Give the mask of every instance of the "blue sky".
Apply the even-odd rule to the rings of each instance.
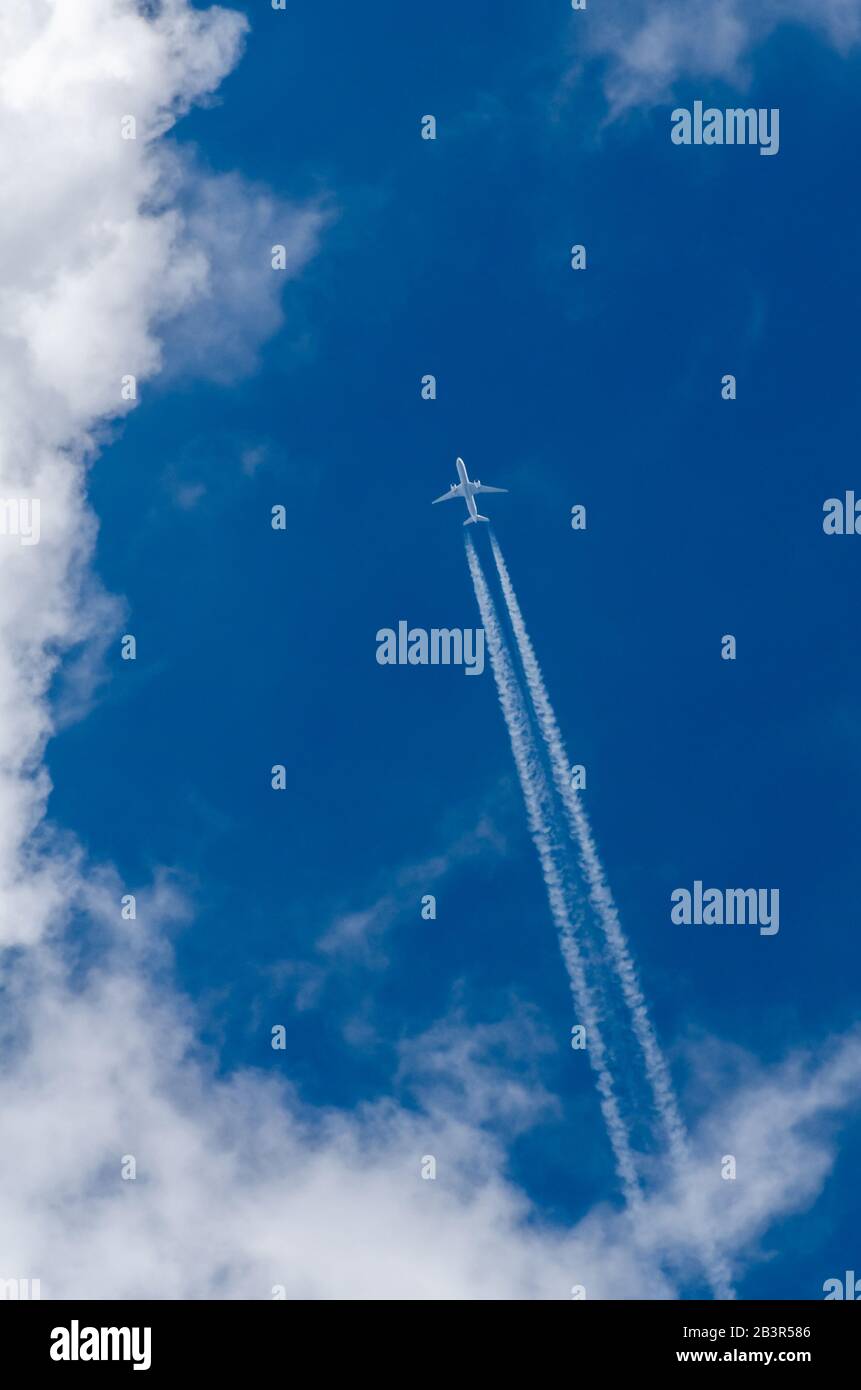
[[[93,707],[49,744],[50,816],[134,892],[165,870],[192,906],[172,932],[177,986],[192,998],[222,1076],[244,1067],[288,1073],[304,1103],[347,1111],[389,1095],[412,1106],[399,1078],[399,1047],[453,1017],[466,1034],[506,1023],[497,1060],[513,1079],[540,1083],[556,1101],[543,1116],[506,1140],[505,1173],[533,1202],[534,1220],[564,1228],[620,1195],[590,1073],[568,1047],[572,1007],[489,667],[475,680],[456,668],[383,668],[374,660],[379,627],[475,627],[479,620],[463,552],[462,507],[429,507],[454,478],[454,459],[511,494],[488,500],[572,759],[588,767],[588,810],[687,1119],[694,1127],[738,1074],[847,1033],[858,1020],[855,853],[859,832],[855,538],[823,536],[822,502],[854,486],[855,319],[861,280],[854,248],[850,137],[859,122],[859,54],[790,24],[750,44],[743,78],[680,63],[667,94],[608,113],[609,52],[587,51],[584,15],[557,4],[379,4],[242,5],[252,24],[244,56],[211,103],[193,111],[165,138],[214,174],[236,171],[296,207],[316,201],[326,216],[315,253],[283,289],[284,325],[259,344],[254,365],[218,378],[231,333],[255,337],[253,292],[203,347],[205,366],[189,372],[169,322],[164,330],[166,368],[91,467],[88,493],[100,526],[93,565],[105,589],[124,598],[139,657],[125,664],[114,641]],[[858,1263],[857,1113],[834,1120],[835,1163],[811,1200],[769,1224],[736,1278],[741,1297],[820,1297],[823,1280]],[[668,113],[678,104],[738,105],[780,107],[781,151],[672,146]],[[670,924],[670,892],[693,883],[780,888],[780,934]],[[365,911],[352,945],[332,946],[334,925]],[[270,1049],[270,1026],[287,1026],[287,1056]],[[571,244],[587,245],[588,270],[570,270]],[[424,892],[438,895],[437,921],[420,920]],[[720,660],[722,634],[737,636],[738,660]],[[273,763],[287,767],[286,792],[269,789]],[[738,376],[738,400],[720,399],[725,372]],[[570,530],[573,504],[587,506],[587,531]],[[438,119],[437,141],[419,139],[424,113]],[[286,534],[268,524],[275,503],[287,506]],[[437,375],[438,399],[420,399],[423,374]]]

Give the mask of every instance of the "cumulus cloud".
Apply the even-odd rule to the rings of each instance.
[[[509,1138],[542,1120],[552,1106],[529,1067],[544,1044],[523,1016],[476,1028],[457,1015],[403,1045],[395,1094],[350,1112],[308,1107],[286,1081],[245,1070],[224,1078],[196,1044],[194,1011],[150,965],[150,946],[138,923],[108,927],[96,965],[73,979],[52,954],[34,953],[7,992],[4,1027],[7,1056],[0,1083],[5,1138],[0,1154],[0,1226],[4,1230],[2,1278],[40,1278],[44,1297],[270,1298],[278,1285],[292,1298],[567,1298],[576,1283],[592,1298],[673,1297],[696,1272],[696,1239],[717,1225],[737,1264],[771,1221],[812,1202],[833,1165],[835,1145],[829,1121],[861,1097],[861,1038],[844,1038],[819,1060],[798,1056],[771,1075],[752,1074],[706,1119],[693,1140],[694,1161],[683,1183],[656,1175],[653,1191],[636,1221],[623,1210],[599,1206],[570,1229],[546,1224],[505,1172]],[[721,1181],[718,1158],[727,1151],[737,1155],[738,1180]],[[144,915],[155,934],[166,903],[154,902]],[[136,1178],[122,1181],[121,1159],[136,1160]],[[422,1158],[436,1159],[436,1179],[421,1178]],[[516,1080],[512,1061],[527,1063]]]
[[[4,1228],[3,1277],[41,1278],[43,1297],[271,1297],[273,1286],[283,1285],[289,1297],[565,1297],[590,1248],[597,1279],[599,1229],[577,1241],[567,1232],[531,1230],[525,1199],[504,1176],[499,1142],[477,1124],[469,1106],[455,1117],[426,1091],[420,1109],[385,1100],[352,1114],[307,1109],[289,1088],[246,1072],[221,1081],[195,1053],[191,1020],[175,996],[150,990],[119,958],[92,974],[84,988],[73,991],[57,977],[28,978],[15,1019],[29,1040],[0,1083],[10,1141],[0,1155],[0,1218]],[[493,1068],[476,1063],[469,1089],[473,1104],[484,1111],[498,1084]],[[119,1161],[128,1154],[138,1162],[135,1181],[122,1182]],[[635,1292],[631,1261],[626,1258],[618,1287]],[[421,1158],[436,1158],[437,1179],[421,1179]],[[609,1280],[615,1260],[612,1251],[601,1280]]]
[[[5,514],[0,556],[0,942],[33,942],[56,915],[63,891],[52,889],[48,867],[31,862],[27,839],[42,821],[49,784],[39,762],[54,719],[46,697],[63,653],[77,647],[81,654],[66,685],[67,711],[81,708],[108,636],[122,612],[100,591],[88,569],[97,526],[84,498],[86,468],[108,425],[134,407],[123,378],[135,377],[139,388],[163,365],[162,329],[177,322],[177,354],[194,337],[199,356],[186,364],[204,371],[218,343],[211,303],[221,296],[220,341],[229,342],[228,365],[247,370],[260,339],[280,325],[279,291],[285,277],[272,272],[270,247],[276,224],[293,274],[313,251],[322,216],[316,207],[294,208],[233,176],[204,174],[158,139],[195,102],[211,94],[240,55],[247,21],[226,9],[197,10],[182,0],[141,7],[132,0],[7,0],[0,16],[0,178],[6,193],[0,229],[0,496]],[[35,500],[40,508],[40,542],[25,545],[15,514]]]
[[[812,29],[843,53],[861,43],[861,0],[713,0],[626,0],[624,7],[597,8],[582,36],[587,51],[606,60],[605,87],[614,115],[634,105],[658,103],[669,98],[676,82],[689,77],[717,78],[743,86],[748,79],[747,63],[755,48],[783,24],[800,24]]]

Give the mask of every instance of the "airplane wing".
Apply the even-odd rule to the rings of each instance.
[[[444,494],[433,501],[432,505],[447,500],[463,496],[463,489],[461,484],[453,486]]]
[[[506,489],[487,485],[479,484],[474,487],[474,491],[478,493],[505,493],[509,491]]]

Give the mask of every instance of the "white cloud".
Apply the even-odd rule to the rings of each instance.
[[[155,995],[141,979],[140,961],[126,965],[128,943],[75,993],[50,970],[37,976],[33,966],[5,1026],[29,1041],[0,1082],[10,1142],[0,1151],[0,1220],[4,1228],[3,1277],[41,1278],[43,1296],[269,1297],[275,1283],[295,1297],[562,1297],[588,1257],[598,1266],[598,1231],[575,1240],[569,1233],[529,1230],[525,1200],[504,1177],[498,1141],[477,1123],[499,1091],[510,1098],[511,1082],[477,1057],[483,1038],[466,1047],[441,1029],[419,1049],[423,1073],[439,1048],[453,1047],[469,1073],[460,1114],[434,1104],[434,1088],[420,1089],[421,1109],[383,1101],[350,1115],[304,1107],[289,1088],[246,1072],[224,1082],[193,1055],[193,1028],[183,1004],[162,989]],[[137,1158],[137,1178],[125,1183],[120,1177],[120,1159],[128,1153]],[[422,1181],[419,1160],[428,1153],[438,1160],[437,1180]],[[521,1090],[515,1099],[519,1122],[538,1102]],[[621,1288],[634,1292],[631,1261],[624,1260]],[[623,1257],[610,1251],[608,1269]]]
[[[422,922],[419,914],[423,897],[430,892],[437,896],[445,883],[469,862],[492,861],[505,852],[507,840],[499,822],[508,815],[507,792],[497,785],[491,799],[495,812],[458,810],[457,823],[445,826],[444,843],[435,853],[415,863],[405,863],[380,875],[384,888],[359,907],[343,905],[343,899],[326,913],[329,922],[314,944],[314,954],[301,959],[295,954],[266,966],[261,973],[265,985],[254,1000],[250,1012],[256,1022],[274,997],[289,998],[289,1009],[299,1013],[323,1007],[334,1008],[329,988],[340,980],[349,992],[349,1007],[343,1015],[342,1034],[351,1046],[376,1047],[380,1041],[374,1022],[375,1000],[369,988],[357,989],[358,972],[379,972],[389,967],[389,940],[398,926],[410,934],[421,928],[432,929],[431,922]]]
[[[172,313],[166,366],[169,376],[189,373],[224,383],[251,372],[258,366],[258,347],[283,326],[284,318],[278,288],[301,272],[316,248],[321,231],[334,213],[324,199],[298,206],[273,195],[269,189],[248,182],[237,173],[203,177],[190,161],[185,175],[179,178],[178,192],[182,199],[186,235],[206,258],[207,272],[205,284],[188,309],[179,304]],[[284,271],[272,271],[272,246],[284,246],[286,265]]]
[[[359,957],[369,967],[383,968],[388,962],[382,947],[385,936],[407,911],[417,916],[422,897],[439,888],[440,884],[466,862],[481,856],[499,855],[504,850],[505,841],[488,814],[481,814],[472,828],[455,836],[444,849],[418,863],[403,865],[386,877],[387,887],[370,905],[357,909],[348,909],[337,913],[317,944],[318,951],[331,960],[342,956],[353,962]]]
[[[141,8],[132,0],[7,0],[0,16],[0,181],[4,189],[4,213],[0,223],[0,497],[41,500],[40,544],[24,547],[17,536],[0,536],[0,943],[36,940],[59,910],[48,867],[27,863],[27,837],[42,819],[49,784],[39,762],[53,719],[46,696],[64,650],[89,642],[67,687],[67,709],[80,709],[98,664],[94,655],[121,611],[104,597],[87,569],[97,527],[84,498],[86,466],[110,422],[133,408],[121,395],[121,379],[131,373],[144,385],[163,365],[162,327],[175,319],[178,358],[193,338],[199,356],[184,364],[206,372],[218,343],[230,342],[227,365],[242,371],[251,366],[258,341],[279,326],[281,277],[270,269],[270,233],[276,223],[296,271],[312,252],[322,216],[316,207],[294,208],[231,175],[205,175],[157,139],[191,104],[213,92],[240,54],[247,21],[226,9],[197,10],[181,0]],[[122,139],[122,122],[129,115],[136,120],[136,139]],[[220,295],[223,311],[216,333],[212,303]]]
[[[348,1113],[305,1106],[290,1086],[248,1071],[222,1079],[195,1047],[193,1012],[161,979],[149,983],[147,961],[160,904],[152,904],[146,922],[115,926],[101,945],[101,965],[73,987],[58,969],[56,957],[34,952],[7,1002],[3,1030],[15,1041],[0,1082],[5,1139],[0,1154],[0,1226],[4,1230],[2,1278],[41,1278],[44,1297],[268,1297],[277,1283],[292,1297],[401,1298],[569,1298],[572,1284],[583,1283],[589,1297],[672,1297],[696,1270],[694,1241],[704,1228],[719,1230],[738,1260],[770,1222],[813,1201],[833,1164],[835,1144],[826,1121],[861,1096],[861,1038],[843,1039],[820,1061],[798,1057],[771,1075],[755,1075],[729,1095],[694,1135],[695,1162],[683,1187],[660,1180],[638,1223],[610,1206],[593,1210],[570,1230],[547,1226],[506,1175],[505,1142],[546,1115],[548,1102],[530,1069],[543,1044],[523,1017],[475,1029],[455,1017],[402,1048],[400,1083],[412,1092],[407,1104],[389,1098]],[[738,1157],[738,1181],[719,1180],[719,1157],[729,1151]],[[123,1182],[119,1163],[129,1153],[137,1160],[137,1178]],[[421,1179],[420,1161],[427,1154],[437,1159],[436,1181]],[[527,1066],[514,1079],[512,1059]]]
[[[662,102],[670,97],[675,83],[687,77],[718,78],[743,86],[748,80],[747,63],[754,50],[782,24],[793,23],[808,26],[843,53],[861,42],[861,0],[727,0],[626,0],[624,7],[594,8],[588,29],[583,28],[582,41],[588,51],[607,60],[605,87],[614,115],[634,105]]]

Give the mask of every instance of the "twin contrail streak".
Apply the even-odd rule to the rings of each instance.
[[[573,845],[590,901],[605,938],[613,971],[630,1014],[633,1031],[643,1057],[644,1066],[673,1168],[681,1178],[691,1168],[688,1139],[665,1058],[651,1022],[642,988],[582,803],[570,780],[568,759],[554,712],[497,538],[491,534],[493,553],[537,724],[544,743],[555,787],[564,808]],[[543,800],[552,801],[543,766],[538,758],[517,676],[513,669],[489,591],[474,548],[468,543],[469,562],[491,653],[491,659],[525,796],[527,786],[519,763],[513,727],[520,719],[524,731],[517,736],[525,748],[533,790],[543,788]],[[701,1259],[717,1298],[734,1297],[726,1264],[708,1238],[701,1248]],[[586,997],[592,998],[569,916],[566,931],[575,952]],[[616,1106],[615,1113],[625,1137],[624,1152],[633,1164],[629,1135]],[[557,877],[564,882],[559,864],[564,861],[558,852],[550,855]],[[493,656],[495,646],[501,652],[499,673]],[[641,1195],[634,1167],[634,1189]],[[602,1042],[602,1065],[606,1064]],[[506,702],[514,712],[510,718]]]
[[[602,1112],[627,1200],[634,1209],[641,1204],[642,1198],[628,1130],[619,1108],[594,1001],[575,936],[567,889],[550,828],[556,818],[550,789],[533,738],[529,719],[494,605],[470,534],[465,534],[466,551],[500,701],[527,810],[528,824],[539,858],[553,920],[559,934],[561,950],[578,1013],[586,1029],[589,1056],[597,1081]]]
[[[547,749],[555,785],[566,812],[570,829],[590,898],[605,936],[622,992],[631,1014],[634,1032],[643,1054],[645,1066],[669,1149],[681,1159],[687,1159],[686,1136],[667,1065],[649,1017],[640,983],[594,841],[588,818],[576,790],[571,785],[567,754],[548,694],[498,542],[492,537],[491,542],[503,592],[539,727]]]

